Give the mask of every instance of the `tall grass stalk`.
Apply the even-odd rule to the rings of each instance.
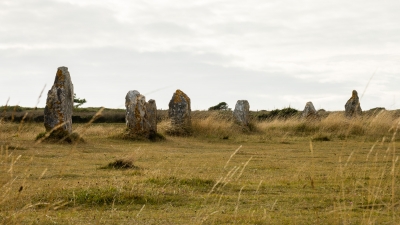
[[[339,112],[331,113],[319,121],[305,121],[294,118],[262,121],[252,121],[256,129],[251,132],[244,132],[236,126],[223,114],[200,114],[193,117],[194,133],[193,137],[172,137],[164,143],[134,142],[109,138],[113,133],[124,129],[124,124],[108,124],[94,125],[93,121],[101,114],[101,109],[88,124],[75,126],[74,132],[87,139],[87,143],[68,145],[56,143],[33,142],[33,133],[44,128],[42,124],[25,122],[17,124],[6,121],[0,122],[0,173],[4,175],[0,177],[0,223],[6,224],[31,223],[60,223],[83,224],[88,216],[98,223],[114,223],[229,224],[280,224],[284,223],[315,224],[379,224],[396,223],[399,218],[399,173],[397,144],[400,120],[394,112],[382,111],[349,120]],[[114,170],[101,168],[111,161],[131,154],[141,148],[141,155],[135,158],[139,169]],[[321,142],[315,137],[322,137]],[[160,125],[167,124],[163,120]]]
[[[241,146],[239,146],[230,156],[225,165],[224,168],[225,169],[234,155],[243,147]]]

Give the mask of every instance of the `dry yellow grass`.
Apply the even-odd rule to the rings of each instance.
[[[399,141],[398,129],[400,120],[390,112],[382,112],[377,115],[348,120],[339,113],[333,113],[319,121],[311,122],[294,119],[259,122],[254,121],[252,130],[243,130],[224,115],[214,113],[206,117],[199,115],[193,117],[193,137],[168,137],[165,142],[135,142],[113,138],[125,129],[125,124],[104,124],[74,125],[74,130],[82,135],[86,143],[73,145],[36,143],[34,137],[44,129],[42,124],[28,123],[22,124],[1,122],[0,127],[0,223],[7,224],[216,224],[394,224],[400,220],[400,201],[398,153],[396,146]],[[108,163],[128,157],[137,168],[131,169],[106,169]],[[159,130],[162,134],[168,126],[167,120],[159,123]]]

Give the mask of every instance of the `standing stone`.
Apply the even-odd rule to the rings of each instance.
[[[48,92],[45,110],[44,111],[44,125],[47,131],[53,130],[53,134],[60,134],[60,136],[68,135],[72,133],[72,123],[73,101],[73,94],[74,96],[73,85],[67,67],[59,67],[57,71],[54,83],[52,87]]]
[[[126,124],[130,135],[134,135],[143,136],[148,136],[149,132],[149,127],[150,127],[146,118],[146,112],[147,114],[145,96],[141,95],[137,90],[132,90],[127,93],[125,101],[126,111]]]
[[[345,113],[346,117],[351,117],[358,116],[362,114],[362,110],[360,104],[358,94],[356,90],[353,90],[352,95],[352,96],[347,102],[345,105]]]
[[[191,115],[191,103],[190,99],[185,93],[178,89],[173,95],[172,98],[169,103],[169,109],[168,113],[170,120],[171,118],[171,123],[172,127],[171,128],[170,133],[175,134],[180,134],[184,135],[186,134],[190,134],[192,130]]]
[[[312,102],[307,102],[304,109],[302,113],[302,118],[311,119],[317,118],[319,117]]]
[[[235,108],[233,112],[233,115],[236,121],[237,122],[242,125],[246,127],[249,123],[249,110],[250,106],[247,100],[238,100],[235,106]]]
[[[157,134],[157,109],[155,100],[151,99],[146,103],[146,114],[148,122],[149,128],[150,138]]]

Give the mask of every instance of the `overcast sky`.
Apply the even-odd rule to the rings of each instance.
[[[87,100],[86,106],[116,108],[124,108],[125,96],[129,90],[137,90],[148,99],[155,99],[158,108],[166,109],[174,91],[179,88],[191,98],[193,110],[202,110],[224,101],[234,108],[236,101],[244,99],[249,101],[251,110],[269,110],[291,106],[302,111],[307,101],[312,101],[317,109],[342,110],[353,89],[357,90],[361,99],[361,107],[366,110],[375,107],[390,109],[400,109],[400,0],[336,0],[332,1],[310,0],[301,1],[295,0],[204,0],[198,1],[172,0],[0,0],[0,105],[4,105],[10,97],[9,105],[36,106],[41,89],[47,85],[38,106],[44,108],[48,91],[52,86],[58,66],[68,66],[77,96]]]

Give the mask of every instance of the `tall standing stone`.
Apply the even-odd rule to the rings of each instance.
[[[362,110],[360,104],[358,94],[356,90],[353,90],[352,93],[352,97],[346,102],[345,107],[345,114],[347,117],[351,117],[358,116],[362,114]]]
[[[125,99],[126,113],[126,123],[127,127],[130,137],[139,137],[152,139],[156,139],[157,129],[157,109],[155,100],[152,99],[147,102],[146,103],[145,96],[141,95],[137,90],[133,90],[128,92]]]
[[[157,134],[157,109],[155,100],[151,99],[146,103],[146,115],[148,122],[149,127],[150,137]]]
[[[177,134],[190,134],[192,130],[191,115],[191,103],[190,99],[185,93],[178,89],[173,95],[172,98],[169,103],[169,109],[168,113],[170,120],[171,118],[171,123],[172,127],[171,128],[170,133]]]
[[[47,131],[53,130],[53,133],[58,133],[63,135],[72,134],[72,123],[73,101],[73,97],[74,93],[73,86],[69,72],[67,67],[59,67],[57,71],[54,83],[52,87],[48,92],[45,110],[44,111],[44,125]]]
[[[247,100],[238,100],[235,106],[235,108],[233,112],[233,115],[237,123],[242,124],[240,125],[247,126],[249,123],[249,110],[250,106]]]
[[[302,118],[311,119],[317,118],[319,117],[312,102],[307,102],[304,109],[302,113]]]

